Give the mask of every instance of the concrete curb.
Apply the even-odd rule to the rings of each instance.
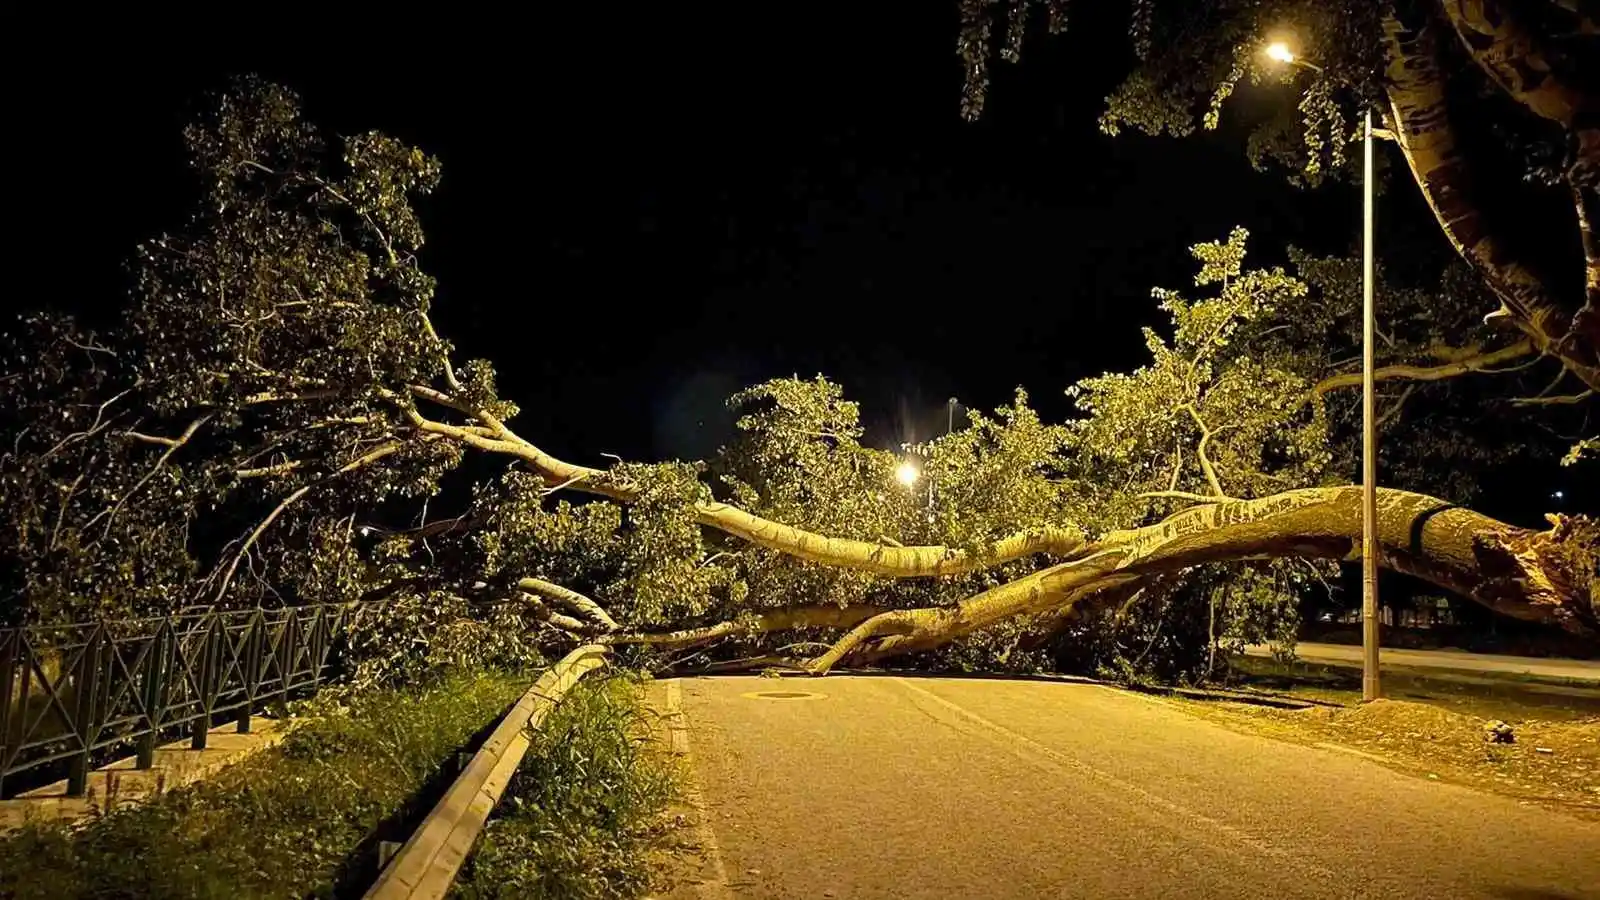
[[[385,868],[364,897],[368,900],[434,900],[445,896],[530,745],[528,730],[537,728],[573,685],[591,671],[605,664],[610,647],[587,645],[577,648],[545,672],[508,713],[437,804]]]
[[[157,747],[150,769],[137,769],[135,756],[122,757],[88,773],[86,795],[79,797],[67,796],[67,782],[63,780],[21,793],[14,798],[0,801],[0,837],[31,823],[52,822],[76,828],[92,822],[96,817],[145,803],[163,793],[208,778],[277,744],[306,720],[300,718],[276,719],[257,717],[250,732],[240,733],[234,723],[213,727],[208,734],[208,746],[202,750],[194,750],[188,737]]]

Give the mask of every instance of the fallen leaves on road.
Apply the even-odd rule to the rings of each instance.
[[[1358,706],[1286,710],[1231,704],[1187,704],[1196,714],[1248,730],[1302,743],[1331,744],[1377,758],[1392,768],[1497,792],[1521,799],[1555,805],[1586,816],[1600,818],[1600,717],[1563,721],[1528,719],[1514,722],[1516,743],[1499,743],[1489,740],[1491,721],[1423,703],[1398,700],[1381,700]]]

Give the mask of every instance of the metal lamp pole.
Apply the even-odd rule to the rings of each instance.
[[[1380,698],[1378,578],[1376,436],[1374,357],[1375,310],[1374,195],[1374,135],[1370,107],[1364,115],[1363,291],[1362,505],[1363,661],[1363,701],[1372,701]]]
[[[1363,116],[1363,300],[1362,355],[1363,360],[1362,435],[1362,579],[1363,701],[1377,700],[1381,695],[1380,679],[1378,577],[1376,436],[1375,394],[1374,385],[1375,279],[1374,223],[1375,208],[1374,136],[1391,136],[1372,128],[1372,114],[1369,106]],[[1321,67],[1297,58],[1285,43],[1278,42],[1265,47],[1265,53],[1270,59],[1322,72]]]

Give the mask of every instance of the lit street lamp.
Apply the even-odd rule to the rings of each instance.
[[[1363,701],[1372,701],[1380,696],[1379,662],[1378,573],[1378,551],[1376,537],[1376,426],[1374,388],[1374,159],[1373,136],[1393,136],[1372,127],[1371,108],[1364,113],[1363,228],[1363,331],[1362,469],[1363,651]],[[1299,59],[1284,42],[1275,42],[1265,47],[1264,54],[1272,60],[1322,72],[1321,67]]]
[[[897,468],[895,474],[896,479],[903,485],[909,488],[917,482],[920,477],[920,471],[914,463],[908,460],[901,463]]]

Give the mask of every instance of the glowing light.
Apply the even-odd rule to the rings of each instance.
[[[1553,494],[1553,498],[1557,500],[1562,500],[1564,497],[1564,492],[1561,490],[1556,490]]]
[[[1265,47],[1265,55],[1276,61],[1284,63],[1293,63],[1295,60],[1295,55],[1285,43],[1281,42],[1275,42]]]
[[[897,468],[895,474],[896,479],[902,484],[908,487],[913,486],[920,477],[920,470],[912,461],[904,461]]]

